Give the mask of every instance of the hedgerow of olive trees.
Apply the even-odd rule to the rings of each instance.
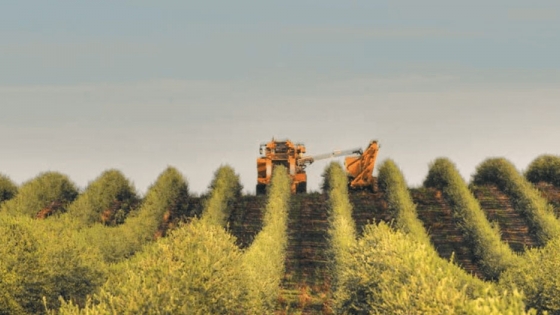
[[[288,210],[290,195],[290,180],[286,168],[277,165],[273,171],[271,185],[267,192],[268,201],[264,211],[263,228],[256,236],[253,242],[243,255],[243,269],[247,276],[248,288],[250,295],[250,302],[255,304],[255,308],[262,314],[269,314],[274,313],[282,279],[284,275],[284,267],[287,243],[287,228]]]
[[[216,172],[213,180],[210,186],[211,190],[211,194],[205,205],[202,216],[202,220],[219,226],[225,227],[228,218],[231,211],[231,207],[236,198],[238,198],[241,194],[242,187],[239,180],[239,177],[231,167],[226,165],[227,166],[221,166]]]
[[[497,314],[525,314],[525,308],[521,294],[514,290],[508,292],[497,289],[495,285],[472,278],[470,282],[465,282],[465,272],[438,256],[436,252],[428,249],[428,245],[415,239],[413,235],[391,229],[384,222],[377,225],[369,225],[365,227],[363,237],[358,240],[356,244],[350,247],[346,268],[342,274],[339,290],[344,290],[347,294],[335,296],[336,314]]]
[[[395,219],[395,227],[407,233],[409,233],[417,240],[431,247],[430,239],[422,223],[418,218],[417,214],[416,207],[410,195],[409,191],[402,173],[392,160],[386,160],[379,168],[378,182],[380,189],[384,191],[388,206],[388,210],[392,212]]]
[[[501,272],[516,264],[520,263],[519,257],[515,255],[507,244],[502,242],[499,234],[499,230],[493,229],[486,217],[478,202],[473,195],[452,162],[444,158],[440,158],[433,163],[424,184],[427,187],[433,187],[442,190],[444,197],[449,204],[453,212],[453,216],[458,222],[466,238],[470,243],[474,250],[474,254],[480,259],[480,264],[484,273],[487,277],[497,279]]]
[[[560,187],[560,156],[552,155],[543,155],[536,158],[529,166],[525,174],[526,179],[530,182],[536,184],[542,181],[552,184],[557,187]]]
[[[17,193],[18,188],[17,187],[13,181],[8,177],[2,174],[0,174],[0,204],[1,204],[6,201],[12,199]]]
[[[505,271],[500,278],[500,285],[509,290],[522,290],[525,295],[525,300],[527,305],[540,311],[547,311],[551,314],[560,314],[560,276],[558,276],[558,270],[560,270],[560,239],[557,238],[552,240],[544,248],[533,248],[526,251],[524,255],[525,260],[523,264],[517,265]]]
[[[352,207],[349,200],[348,193],[348,186],[347,177],[340,164],[333,162],[327,168],[324,175],[326,183],[323,186],[328,188],[329,201],[330,205],[329,210],[329,231],[328,229],[330,248],[330,265],[333,279],[331,285],[331,289],[335,303],[335,310],[339,307],[336,302],[348,299],[348,295],[353,293],[343,286],[344,280],[345,272],[349,267],[349,261],[351,258],[350,249],[356,242],[357,235],[355,225],[352,216]]]
[[[251,247],[244,253],[235,245],[235,239],[213,220],[206,219],[194,219],[171,232],[169,236],[145,246],[143,250],[130,259],[121,261],[112,269],[108,280],[98,294],[82,309],[70,302],[64,304],[60,311],[61,314],[104,314],[108,313],[131,314],[262,314],[273,312],[275,299],[278,294],[279,282],[283,274],[287,204],[289,196],[289,181],[286,171],[280,168],[275,170],[264,220],[264,228],[257,236]],[[215,189],[219,187],[225,182],[217,180]],[[235,185],[224,185],[231,188]],[[118,228],[125,227],[128,222]]]
[[[59,296],[78,305],[84,305],[88,295],[93,294],[98,287],[104,282],[105,276],[101,258],[97,250],[91,246],[71,229],[67,229],[63,221],[38,221],[24,215],[10,215],[0,214],[0,221],[0,284],[0,314],[40,314],[45,312],[45,308],[56,309],[60,305]]]
[[[347,314],[451,314],[455,313],[464,314],[524,314],[522,295],[516,292],[508,293],[497,290],[494,285],[487,283],[468,275],[457,266],[439,257],[431,247],[429,240],[416,237],[415,233],[403,234],[400,230],[394,231],[384,224],[366,226],[363,237],[356,241],[350,220],[351,207],[348,200],[346,177],[341,168],[335,165],[328,169],[325,177],[329,180],[330,200],[333,213],[331,229],[335,230],[339,226],[344,227],[330,234],[340,241],[331,245],[334,250],[333,268],[334,272],[333,303],[335,313]],[[396,177],[396,170],[391,163],[380,170],[381,187],[385,189],[389,187],[396,188],[404,186]],[[407,203],[402,191],[394,194],[386,191],[396,213],[409,211],[413,213],[413,204]],[[400,223],[413,225],[419,223],[409,217]],[[337,233],[346,230],[345,234]],[[408,209],[401,208],[408,205]]]
[[[39,175],[35,178],[25,183],[20,187],[16,196],[10,200],[2,204],[1,210],[13,214],[21,214],[33,217],[40,215],[42,211],[45,217],[54,213],[60,212],[65,212],[68,205],[77,197],[78,193],[76,185],[69,180],[67,176],[56,172],[46,172]]]
[[[252,307],[253,303],[249,299],[246,275],[243,270],[243,257],[232,236],[221,227],[196,219],[171,232],[169,236],[146,246],[144,250],[131,259],[123,261],[116,266],[104,286],[82,310],[73,303],[65,303],[60,310],[60,314],[225,314],[258,314]]]
[[[536,232],[538,238],[541,245],[545,244],[551,239],[560,237],[560,223],[555,216],[552,208],[540,194],[515,168],[513,164],[502,158],[493,158],[485,161],[477,167],[477,171],[473,179],[473,184],[477,185],[490,184],[497,185],[505,194],[509,196],[516,211],[524,214],[528,219],[532,227]]]
[[[384,193],[384,197],[387,201],[388,205],[388,210],[395,213],[396,220],[392,226],[394,228],[410,235],[412,239],[425,245],[425,250],[434,252],[433,254],[438,255],[432,244],[423,224],[418,218],[416,209],[401,171],[392,160],[388,160],[379,167],[379,186]],[[456,264],[450,264],[446,265],[464,285],[468,289],[467,293],[470,297],[475,296],[474,291],[478,290],[484,286],[482,281],[475,277],[467,273]]]
[[[107,225],[114,225],[123,223],[128,214],[140,201],[132,184],[124,176],[120,171],[112,169],[104,172],[95,180],[89,184],[85,191],[68,207],[68,215],[74,218],[85,225],[91,225],[95,223],[103,223]]]
[[[117,262],[123,259],[128,258],[138,251],[146,244],[154,240],[157,234],[163,234],[168,228],[166,220],[169,216],[180,216],[186,213],[188,208],[188,185],[182,174],[176,168],[169,167],[160,174],[156,181],[149,189],[140,208],[129,215],[124,224],[114,227],[109,227],[98,223],[83,231],[92,245],[100,248],[104,258],[108,262]]]

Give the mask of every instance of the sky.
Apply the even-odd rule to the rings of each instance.
[[[399,166],[410,186],[421,186],[434,159],[445,156],[453,162],[468,182],[479,164],[490,157],[505,157],[522,172],[540,154],[560,154],[560,3],[556,1],[355,1],[125,1],[21,1],[3,0],[0,15],[0,171],[19,185],[46,171],[62,172],[83,189],[106,169],[119,168],[143,194],[167,166],[175,167],[184,174],[193,193],[205,193],[218,167],[228,164],[238,173],[246,193],[255,193],[258,145],[274,138],[304,143],[310,155],[365,146],[375,138],[380,144],[378,165],[390,158]],[[318,190],[323,170],[332,160],[318,161],[308,167],[308,190]]]

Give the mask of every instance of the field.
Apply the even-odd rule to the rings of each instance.
[[[346,176],[340,165],[334,162],[325,171],[324,191],[305,194],[289,194],[289,176],[282,167],[275,168],[272,183],[265,196],[243,195],[238,176],[230,166],[217,169],[208,192],[201,196],[190,195],[186,178],[171,166],[163,172],[144,196],[138,196],[129,180],[117,170],[105,171],[82,192],[65,175],[54,172],[44,173],[18,187],[6,176],[0,176],[0,227],[3,246],[0,251],[0,314],[371,314],[443,313],[448,314],[560,314],[560,220],[560,157],[540,156],[522,174],[506,159],[490,159],[481,163],[469,183],[462,178],[451,161],[440,158],[433,163],[422,187],[408,188],[400,170],[391,159],[380,164],[377,192],[348,190]]]

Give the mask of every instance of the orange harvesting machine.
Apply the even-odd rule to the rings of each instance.
[[[289,140],[276,140],[273,138],[270,142],[261,144],[259,150],[261,155],[257,160],[257,177],[256,194],[264,194],[266,191],[266,187],[270,184],[273,166],[282,165],[287,169],[291,179],[291,189],[292,193],[305,193],[307,189],[307,175],[305,171],[306,167],[315,161],[340,156],[346,156],[345,161],[345,167],[348,177],[349,187],[352,189],[366,189],[375,190],[375,179],[373,176],[373,172],[379,148],[378,142],[374,139],[364,151],[360,148],[345,150],[337,150],[329,153],[313,156],[305,155],[306,149],[304,145],[300,143],[294,143]]]

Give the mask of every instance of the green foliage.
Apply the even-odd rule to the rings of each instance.
[[[86,225],[91,225],[95,223],[103,223],[109,225],[114,225],[123,223],[130,210],[139,203],[139,199],[132,185],[119,170],[109,170],[102,173],[97,179],[90,183],[84,192],[69,206],[68,215],[72,217]]]
[[[335,299],[343,299],[348,293],[346,290],[339,288],[339,283],[343,273],[348,267],[348,262],[351,258],[350,249],[356,242],[356,231],[355,224],[352,217],[352,207],[349,200],[347,177],[340,164],[333,162],[327,167],[325,179],[328,180],[330,209],[329,207],[329,235],[331,262],[330,267],[332,270],[333,281],[331,290],[334,294]]]
[[[556,187],[560,187],[560,156],[552,155],[543,155],[538,157],[529,165],[528,169],[525,173],[525,176],[528,181],[536,184],[542,181],[555,185]]]
[[[268,199],[263,220],[263,228],[257,235],[251,245],[243,255],[243,267],[249,282],[250,301],[255,304],[255,308],[262,314],[270,314],[274,313],[281,283],[284,276],[284,270],[287,242],[287,224],[289,200],[291,195],[290,188],[290,178],[285,168],[276,166],[273,171],[270,187],[268,191]]]
[[[241,196],[242,187],[239,180],[239,177],[231,167],[226,165],[227,166],[221,166],[215,173],[214,178],[210,186],[211,192],[209,199],[207,199],[202,216],[203,221],[220,226],[225,227],[230,214],[232,205],[236,198]]]
[[[515,169],[514,165],[502,158],[495,158],[487,160],[477,167],[477,171],[473,179],[473,184],[478,185],[493,184],[499,187],[505,194],[509,196],[515,209],[526,216],[529,220],[532,227],[536,232],[538,239],[543,246],[551,239],[560,237],[560,223],[556,218],[552,208],[534,187]]]
[[[164,214],[168,212],[175,217],[187,216],[189,195],[187,182],[183,175],[174,167],[168,167],[158,178],[155,183],[149,188],[142,205],[138,212],[138,217],[147,219],[150,218],[155,220],[158,226],[164,221]]]
[[[7,190],[13,199],[3,202],[0,220],[0,314],[66,314],[268,314],[274,312],[284,269],[287,241],[286,229],[290,192],[290,180],[284,168],[275,167],[264,216],[264,227],[244,253],[235,244],[235,239],[224,230],[232,204],[241,194],[240,180],[230,167],[224,166],[216,171],[203,216],[170,231],[172,221],[187,215],[189,199],[187,182],[177,170],[171,167],[165,170],[150,188],[140,208],[128,215],[122,224],[115,226],[104,225],[99,218],[108,208],[115,208],[114,200],[138,200],[133,187],[118,170],[107,171],[90,184],[84,193],[56,220],[32,220],[38,211],[60,202],[58,210],[62,212],[77,195],[76,187],[62,174],[45,173],[21,186],[17,196],[14,184],[0,175],[0,199]],[[437,160],[425,182],[441,189],[479,252],[490,275],[501,274],[499,286],[474,278],[455,265],[439,257],[433,249],[417,215],[402,174],[390,159],[379,168],[379,183],[395,216],[397,232],[384,224],[366,226],[363,238],[357,240],[348,193],[347,177],[340,164],[332,163],[326,171],[324,187],[329,196],[329,236],[331,257],[333,304],[336,313],[365,314],[373,313],[388,314],[523,314],[525,305],[560,314],[560,281],[554,276],[560,265],[560,241],[556,237],[543,248],[528,250],[523,261],[509,251],[503,251],[504,243],[494,244],[497,231],[490,228],[472,195],[450,162]],[[517,194],[517,206],[536,207],[532,195]],[[502,175],[504,181],[518,181]],[[495,174],[485,174],[495,182]],[[169,237],[158,238],[167,232]]]
[[[17,187],[10,178],[2,174],[0,174],[0,204],[1,204],[6,201],[11,199],[16,195],[18,190]]]
[[[290,196],[290,180],[285,169],[275,168],[264,217],[264,227],[244,254],[235,244],[235,239],[225,232],[224,228],[211,220],[196,219],[174,231],[169,236],[147,246],[129,260],[122,260],[112,271],[109,279],[98,294],[82,309],[70,302],[64,304],[60,311],[61,314],[104,314],[108,313],[129,314],[263,314],[273,312],[279,291],[279,285],[284,273],[288,200]],[[93,227],[106,230],[128,232],[132,216],[123,225],[113,228],[97,225]],[[215,180],[214,191],[234,186],[230,184],[224,186],[224,181]],[[104,240],[108,244],[114,244],[116,240]],[[118,243],[127,243],[128,237]],[[135,235],[139,230],[130,234]]]
[[[553,239],[544,248],[534,248],[527,251],[524,256],[526,258],[524,263],[513,267],[503,273],[500,279],[500,284],[509,290],[516,289],[522,290],[525,295],[525,300],[527,305],[540,311],[548,311],[552,314],[560,314],[560,278],[557,271],[560,270],[560,239]]]
[[[170,236],[150,245],[141,253],[119,265],[100,291],[85,309],[80,310],[71,303],[63,305],[59,314],[105,314],[109,313],[116,314],[254,314],[249,305],[245,275],[242,269],[242,253],[235,244],[233,238],[221,227],[205,223],[199,220],[193,220],[192,224],[185,225],[171,233]]]
[[[392,160],[386,160],[379,168],[378,182],[380,189],[384,191],[388,206],[388,210],[392,212],[394,217],[396,218],[395,227],[411,235],[420,242],[431,247],[430,239],[422,223],[418,218],[416,208],[408,189],[403,174]]]
[[[67,207],[78,195],[78,191],[74,183],[69,180],[67,176],[56,172],[47,172],[41,174],[35,178],[23,184],[20,188],[17,195],[12,199],[2,204],[2,210],[12,214],[23,214],[32,217],[38,216],[39,212],[47,210],[49,214],[53,212],[64,212]]]
[[[103,266],[98,252],[70,229],[67,229],[63,221],[38,221],[26,216],[13,216],[0,214],[0,258],[0,314],[39,314],[45,311],[44,299],[48,308],[57,308],[59,304],[59,296],[78,305],[84,305],[88,295],[92,294],[105,281]]]
[[[510,267],[520,263],[519,257],[515,255],[507,244],[502,242],[500,238],[499,230],[492,228],[478,202],[473,195],[455,167],[453,163],[446,159],[440,158],[433,163],[424,184],[427,187],[433,187],[442,190],[444,196],[451,208],[453,213],[453,217],[457,220],[468,242],[471,243],[474,249],[474,253],[480,260],[480,264],[485,275],[490,278],[498,278],[501,273]]]
[[[176,169],[169,166],[149,189],[140,208],[129,215],[124,224],[114,227],[109,227],[97,224],[82,232],[93,245],[100,248],[104,258],[108,262],[116,262],[129,257],[142,248],[145,244],[154,240],[157,235],[163,235],[168,228],[169,218],[182,216],[187,213],[188,205],[188,185],[182,174]]]
[[[98,248],[103,260],[107,263],[115,263],[131,257],[137,252],[141,250],[143,246],[154,239],[147,230],[143,230],[143,226],[138,221],[133,224],[123,224],[116,227],[111,227],[98,223],[88,228],[80,230],[79,232],[93,248]]]
[[[2,246],[0,246],[0,254],[2,258],[0,261],[0,289],[1,295],[0,314],[22,314],[31,313],[35,308],[38,312],[41,308],[40,301],[41,295],[34,292],[41,291],[42,284],[39,275],[34,271],[38,269],[33,267],[39,264],[39,260],[37,239],[32,234],[32,227],[31,222],[22,223],[21,221],[26,221],[31,219],[18,217],[9,217],[4,214],[0,214],[0,242],[2,242]]]
[[[477,281],[465,282],[463,273],[450,263],[442,259],[424,243],[416,240],[413,235],[390,229],[385,223],[377,225],[369,225],[365,228],[364,235],[356,244],[350,247],[348,263],[340,277],[340,288],[349,294],[335,298],[335,310],[337,314],[524,314],[524,305],[522,301],[522,295],[514,291],[510,293],[499,291],[493,284]]]
[[[329,184],[331,189],[329,193],[330,211],[329,221],[331,242],[334,242],[335,248],[343,249],[354,243],[356,238],[356,231],[354,222],[352,216],[352,207],[348,195],[348,190],[347,177],[340,164],[332,162],[328,169],[331,176],[329,176]]]
[[[385,190],[390,210],[397,214],[397,226],[401,228],[397,233],[384,224],[378,226],[368,225],[365,229],[363,238],[356,241],[351,222],[351,207],[347,199],[346,177],[341,168],[334,164],[327,170],[325,178],[329,179],[331,202],[333,211],[331,239],[334,255],[334,284],[333,305],[336,313],[363,314],[454,314],[501,314],[505,313],[522,314],[524,309],[521,295],[516,292],[510,293],[500,292],[491,284],[483,282],[467,274],[457,266],[439,257],[433,249],[420,221],[416,217],[415,207],[411,199],[401,173],[392,161],[388,161],[380,167],[379,181],[381,189]],[[339,225],[346,232],[338,234],[336,230]]]

